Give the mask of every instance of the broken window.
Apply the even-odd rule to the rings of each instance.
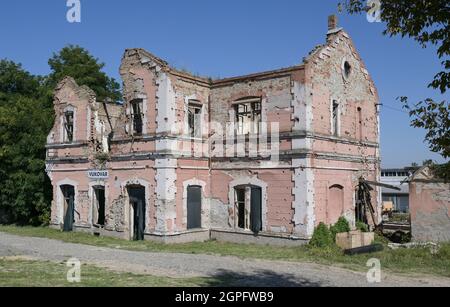
[[[236,119],[236,126],[237,134],[241,135],[254,134],[259,134],[259,129],[261,121],[261,101],[260,97],[255,99],[251,99],[243,100],[239,102],[235,105]]]
[[[74,138],[74,112],[72,111],[66,111],[64,114],[64,132],[65,130],[64,137],[64,141],[70,143],[72,143]]]
[[[188,117],[189,133],[190,137],[195,138],[201,138],[202,135],[201,130],[201,122],[202,110],[202,106],[197,103],[190,103],[188,109]]]
[[[132,110],[132,117],[133,135],[142,135],[143,131],[143,121],[144,115],[142,109],[143,111],[143,100],[141,99],[136,99],[138,100],[134,100],[131,102]]]
[[[95,187],[93,188],[94,194],[93,215],[93,223],[95,226],[102,227],[105,225],[105,208],[106,202],[105,195],[105,191],[104,187]]]
[[[339,134],[339,103],[336,101],[338,100],[333,100],[332,109],[332,132],[334,136],[338,136]]]
[[[262,230],[262,192],[261,188],[257,187],[247,186],[243,186],[235,188],[235,203],[236,211],[237,227],[241,229],[251,231],[257,234]]]

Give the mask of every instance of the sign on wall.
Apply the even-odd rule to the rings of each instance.
[[[91,179],[97,180],[104,179],[108,179],[109,177],[109,172],[106,170],[89,170],[88,173],[88,178]]]

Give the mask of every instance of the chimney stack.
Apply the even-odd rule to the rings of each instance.
[[[338,17],[336,15],[332,15],[328,17],[328,30],[330,31],[336,29],[338,26]]]

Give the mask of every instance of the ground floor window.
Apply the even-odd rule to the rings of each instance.
[[[261,188],[257,187],[249,186],[240,186],[235,188],[235,210],[236,214],[235,218],[237,221],[236,227],[241,229],[251,231],[255,233],[258,233],[262,231],[262,192]]]

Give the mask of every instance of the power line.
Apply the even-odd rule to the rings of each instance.
[[[409,115],[409,112],[407,111],[396,108],[382,104],[381,105],[382,107],[395,111],[404,113]]]

